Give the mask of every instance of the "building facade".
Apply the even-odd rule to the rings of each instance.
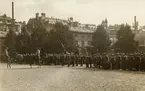
[[[27,24],[32,24],[34,23],[36,19],[38,19],[43,22],[44,22],[46,26],[44,27],[46,28],[48,32],[52,29],[53,29],[53,25],[57,22],[61,22],[63,25],[67,25],[69,27],[70,33],[71,31],[73,35],[75,40],[75,43],[78,48],[80,54],[85,53],[85,54],[87,53],[86,50],[87,52],[86,48],[88,47],[92,47],[91,43],[92,39],[92,35],[95,30],[96,30],[97,26],[94,24],[82,24],[76,21],[73,21],[73,18],[71,17],[66,20],[56,18],[52,17],[46,17],[46,14],[45,13],[41,13],[40,17],[39,14],[40,13],[36,13],[35,17],[30,19],[29,20]],[[82,53],[82,48],[85,51],[83,52]]]
[[[139,45],[137,49],[138,52],[145,52],[145,31],[140,31],[140,32],[136,34],[135,39],[137,42],[138,40]]]
[[[7,34],[11,28],[12,28],[13,30],[17,35],[21,33],[21,27],[23,23],[18,22],[14,22],[14,24],[13,28],[12,27],[12,19],[6,15],[5,14],[1,16],[0,17],[0,55],[3,55],[4,51],[3,53],[4,49],[4,45],[5,47],[4,42],[4,41],[6,37]]]
[[[82,29],[78,27],[73,28],[75,27],[71,27],[70,30],[72,33],[74,37],[76,46],[78,47],[79,54],[84,54],[88,55],[87,47],[88,49],[88,47],[92,47],[92,43],[91,45],[93,33],[95,31],[85,30],[83,27]]]

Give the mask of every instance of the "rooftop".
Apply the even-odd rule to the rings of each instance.
[[[90,30],[77,27],[70,27],[70,31],[74,32],[87,33],[92,33],[96,30]]]

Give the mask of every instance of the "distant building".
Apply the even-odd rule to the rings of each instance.
[[[29,23],[31,25],[32,23],[33,27],[35,27],[35,23],[38,22],[37,20],[39,20],[39,22],[41,22],[48,32],[52,29],[53,29],[53,25],[57,22],[61,22],[62,24],[67,25],[68,24],[67,20],[64,20],[52,17],[46,17],[46,14],[45,13],[41,13],[41,15],[38,14],[40,13],[36,13],[35,17],[34,18],[30,18],[28,21],[27,25],[29,26]]]
[[[71,26],[70,30],[73,34],[75,41],[75,43],[77,46],[80,54],[87,54],[87,47],[92,47],[92,43],[91,45],[92,40],[92,36],[94,31],[86,30],[82,28],[80,28],[76,27],[78,28],[72,27]]]
[[[101,25],[104,26],[104,27],[107,31],[108,27],[108,22],[107,17],[106,19],[102,21]]]
[[[39,16],[39,12],[38,14],[37,12],[35,18],[30,18],[27,24],[28,26],[29,24],[36,25],[34,24],[37,20],[37,19],[41,21],[45,25],[45,29],[46,28],[48,32],[52,29],[53,29],[53,25],[57,22],[61,22],[63,25],[67,25],[68,26],[70,31],[71,31],[73,35],[75,40],[75,44],[77,45],[80,52],[81,54],[82,49],[85,49],[87,47],[92,47],[91,43],[92,39],[92,35],[95,30],[96,30],[97,26],[94,24],[82,24],[76,21],[75,20],[74,22],[72,17],[68,18],[68,20],[65,20],[52,17],[46,17],[46,14],[45,13],[41,13],[41,16]]]
[[[136,33],[135,40],[138,41],[139,45],[138,49],[136,49],[140,52],[145,52],[145,31],[140,31],[137,35]]]
[[[1,16],[0,17],[0,37],[5,37],[11,26],[11,20],[12,20],[9,16],[8,18],[5,14]],[[20,32],[21,34],[21,26],[22,26],[20,22],[15,22],[14,25],[13,29],[15,33],[19,34]]]
[[[5,15],[0,16],[0,58],[2,54],[3,56],[4,50],[4,41],[8,32],[9,32],[10,28],[12,28],[13,30],[17,35],[21,33],[21,27],[22,27],[24,22],[14,22],[14,24],[13,29],[12,26],[12,21],[11,23],[12,19],[4,14]]]
[[[111,42],[111,45],[115,44],[117,40],[117,36],[116,35],[118,30],[120,29],[121,25],[114,24],[116,25],[109,25],[108,28],[107,32],[108,32]]]

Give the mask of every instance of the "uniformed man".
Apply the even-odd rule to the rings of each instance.
[[[71,62],[73,68],[75,64],[75,55],[71,55]]]
[[[79,55],[77,55],[76,54],[75,59],[76,66],[78,66],[79,60]]]
[[[93,57],[93,67],[96,68],[97,68],[97,58],[95,54]]]
[[[37,60],[38,64],[38,68],[41,68],[41,62],[42,62],[40,54],[40,49],[38,48],[36,52]]]
[[[102,56],[99,54],[98,53],[97,60],[97,64],[98,68],[101,68],[102,64]]]
[[[84,61],[83,63],[84,59],[84,57],[85,56],[81,55],[80,60],[80,66],[83,66]]]
[[[145,57],[142,53],[141,58],[140,65],[140,69],[141,71],[145,71]]]
[[[69,56],[68,53],[66,58],[68,66],[67,67],[71,66],[70,65],[71,59],[70,58],[70,54]]]
[[[103,68],[107,70],[108,68],[109,70],[111,66],[109,60],[109,59],[107,55],[104,55],[103,58]]]
[[[88,56],[86,57],[85,58],[86,68],[89,68],[89,56]]]
[[[92,68],[92,56],[90,54],[89,59],[89,64],[90,66],[88,67]]]
[[[118,54],[117,53],[116,62],[116,67],[114,68],[119,69],[120,69],[120,67],[122,59],[120,55]]]
[[[5,50],[5,54],[7,61],[7,68],[11,68],[11,59],[8,51],[8,47],[7,46]]]
[[[33,64],[36,57],[33,53],[29,53],[27,54],[28,58],[28,62],[31,68],[32,68],[32,64]]]
[[[116,62],[115,58],[116,57],[112,54],[110,58],[111,65],[111,69],[115,69],[115,64],[116,66],[115,62]]]

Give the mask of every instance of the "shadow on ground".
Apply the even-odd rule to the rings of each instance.
[[[91,68],[79,67],[70,67],[68,68],[78,70],[82,70],[86,71],[84,70],[89,71],[99,71],[108,72],[112,72],[125,73],[138,74],[145,74],[145,72],[139,71],[135,71],[121,70],[113,70],[109,69],[107,70],[95,68]]]

